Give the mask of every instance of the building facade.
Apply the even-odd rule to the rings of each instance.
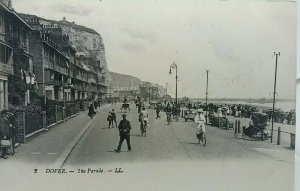
[[[34,76],[32,69],[32,57],[29,53],[29,48],[28,33],[33,29],[12,9],[11,1],[7,0],[1,0],[0,3],[0,110],[8,109],[8,104],[19,105],[25,105],[29,102],[30,88],[29,84]]]
[[[37,74],[38,94],[44,96],[46,101],[48,99],[58,101],[72,101],[88,99],[100,99],[105,95],[107,90],[103,76],[101,72],[100,62],[99,63],[99,67],[90,65],[90,58],[83,56],[77,55],[76,49],[70,43],[68,34],[64,33],[61,26],[57,24],[53,25],[45,25],[40,23],[39,18],[40,17],[24,15],[26,22],[28,22],[33,29],[29,36],[30,46],[33,56],[34,72]]]

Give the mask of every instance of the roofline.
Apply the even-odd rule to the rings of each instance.
[[[11,10],[5,5],[3,5],[5,4],[0,1],[0,5],[5,9],[7,10],[5,11],[11,12]]]
[[[8,12],[14,15],[22,22],[24,23],[22,24],[24,24],[31,30],[33,30],[31,26],[25,21],[20,17],[16,11],[10,9],[0,1],[0,5]]]
[[[23,22],[23,24],[25,24],[30,30],[34,30],[33,29],[26,21],[21,18],[17,12],[13,11],[13,13],[17,18]]]

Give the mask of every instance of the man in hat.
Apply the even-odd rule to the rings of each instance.
[[[205,117],[203,113],[203,110],[202,109],[198,109],[197,114],[194,119],[195,123],[197,124],[196,129],[197,138],[199,139],[199,145],[200,143],[200,139],[204,138],[203,137],[203,133],[205,133],[206,132],[205,127]]]
[[[119,123],[118,130],[119,128],[119,135],[120,137],[119,144],[117,148],[116,150],[115,148],[115,152],[119,153],[121,149],[123,141],[126,139],[128,151],[131,151],[130,138],[130,133],[131,127],[130,120],[129,122],[126,118],[126,114],[122,114],[122,118],[123,118]]]

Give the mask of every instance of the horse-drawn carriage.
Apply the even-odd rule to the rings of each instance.
[[[209,121],[211,125],[217,127],[221,127],[228,130],[229,129],[233,129],[234,125],[233,122],[230,122],[227,117],[223,116],[221,117],[217,117],[212,114],[210,114],[209,117]]]
[[[126,103],[122,103],[121,110],[121,112],[126,112],[126,114],[128,110],[130,113],[130,105],[127,101]]]
[[[244,125],[243,130],[243,136],[244,138],[247,136],[254,139],[258,140],[262,140],[262,141],[267,139],[270,137],[270,133],[267,129],[266,127],[268,126],[268,114],[259,112],[253,112],[251,116],[251,121],[249,126],[247,129]]]

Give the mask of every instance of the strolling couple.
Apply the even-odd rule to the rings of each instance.
[[[112,126],[113,129],[114,127],[114,123],[115,121],[115,125],[117,128],[116,114],[114,110],[113,108],[111,112],[110,110],[107,118],[107,120],[109,123],[108,129],[109,128]]]

